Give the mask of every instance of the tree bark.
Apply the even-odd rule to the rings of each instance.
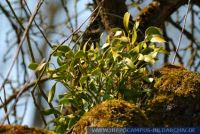
[[[153,26],[162,27],[165,21],[169,18],[171,14],[177,10],[177,9],[183,5],[188,3],[188,0],[154,0],[153,2],[148,5],[148,6],[143,9],[141,13],[140,13],[136,19],[136,20],[140,22],[140,29],[144,34],[144,32],[149,26]],[[191,0],[191,4],[195,4],[199,6],[200,6],[200,1],[198,0]]]
[[[123,22],[123,18],[124,14],[128,11],[126,4],[125,5],[126,0],[95,0],[94,3],[93,7],[94,9],[98,6],[96,5],[102,4],[101,8],[95,12],[94,12],[92,17],[91,20],[92,20],[89,26],[86,30],[83,36],[83,40],[82,45],[86,44],[84,43],[88,41],[89,41],[88,45],[97,41],[98,42],[101,34],[104,30],[109,33],[108,34],[112,35],[112,33],[111,29],[116,27],[124,29]]]

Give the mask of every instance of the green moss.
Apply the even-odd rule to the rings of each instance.
[[[200,126],[200,75],[194,72],[189,71],[184,68],[179,66],[168,65],[155,72],[155,85],[154,83],[155,89],[154,94],[152,99],[148,100],[147,106],[145,110],[148,116],[155,126],[169,126],[173,127],[178,126]]]
[[[55,134],[54,132],[42,130],[37,128],[30,128],[26,126],[14,125],[0,125],[0,134]]]
[[[143,111],[139,108],[133,104],[123,100],[108,100],[98,105],[93,108],[83,116],[73,128],[72,131],[72,133],[79,134],[83,134],[87,132],[87,127],[124,127],[129,126],[146,127],[151,126]]]

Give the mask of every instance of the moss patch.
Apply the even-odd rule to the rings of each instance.
[[[77,134],[85,134],[87,131],[87,127],[124,127],[129,126],[142,127],[146,127],[151,126],[151,124],[147,119],[143,111],[139,108],[133,104],[125,101],[123,100],[108,100],[98,105],[93,108],[83,116],[73,128],[72,131],[72,133]]]
[[[26,126],[14,125],[0,125],[0,134],[55,134],[54,132],[42,130],[37,128],[30,128]]]
[[[148,100],[146,111],[147,114],[150,119],[154,124],[156,126],[169,126],[173,127],[178,126],[184,127],[182,126],[200,126],[200,75],[194,72],[189,71],[182,67],[180,66],[168,65],[155,72],[155,76],[156,76],[154,85],[155,89],[154,94],[152,99]]]

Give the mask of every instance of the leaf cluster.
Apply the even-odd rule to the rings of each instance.
[[[97,45],[90,44],[91,48],[87,51],[85,47],[74,52],[70,47],[66,46],[54,47],[54,49],[57,49],[54,55],[57,59],[58,67],[54,68],[47,68],[47,72],[52,78],[58,82],[62,83],[68,90],[65,94],[59,96],[60,112],[64,106],[69,108],[67,112],[59,118],[55,119],[56,127],[57,132],[61,132],[63,128],[69,128],[80,119],[80,117],[92,107],[97,104],[103,101],[114,98],[119,98],[125,99],[131,101],[136,101],[140,96],[143,91],[140,89],[141,85],[141,81],[152,82],[152,78],[148,78],[143,75],[147,70],[147,66],[156,63],[158,53],[165,51],[162,47],[157,47],[155,43],[158,42],[158,43],[165,42],[161,34],[160,29],[154,27],[150,27],[146,30],[145,34],[145,38],[142,42],[137,42],[137,35],[139,24],[137,21],[131,30],[129,27],[129,22],[130,14],[126,13],[124,16],[124,24],[125,30],[118,28],[113,28],[113,36],[107,36],[106,43],[101,46]],[[55,84],[49,92],[48,100],[52,102],[55,91]],[[38,68],[35,64],[31,65],[31,67]],[[133,82],[133,79],[138,81]],[[89,44],[85,44],[86,47]]]

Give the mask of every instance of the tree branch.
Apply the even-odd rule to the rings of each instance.
[[[19,97],[24,93],[27,91],[37,83],[37,80],[34,80],[34,81],[27,83],[24,85],[17,91],[7,98],[5,102],[4,103],[0,105],[0,108],[4,107],[4,106],[9,104],[10,102],[16,98],[19,93],[20,93]],[[39,83],[41,83],[50,79],[48,78],[50,77],[44,76],[40,79]]]
[[[141,13],[140,13],[136,19],[136,20],[140,22],[140,29],[144,34],[144,32],[149,26],[153,26],[162,27],[164,23],[174,11],[175,11],[180,7],[185,4],[187,4],[188,0],[154,0],[153,2],[148,5],[148,6],[143,9]],[[192,0],[191,3],[191,4],[195,4],[199,6],[200,6],[200,1],[198,0]]]

